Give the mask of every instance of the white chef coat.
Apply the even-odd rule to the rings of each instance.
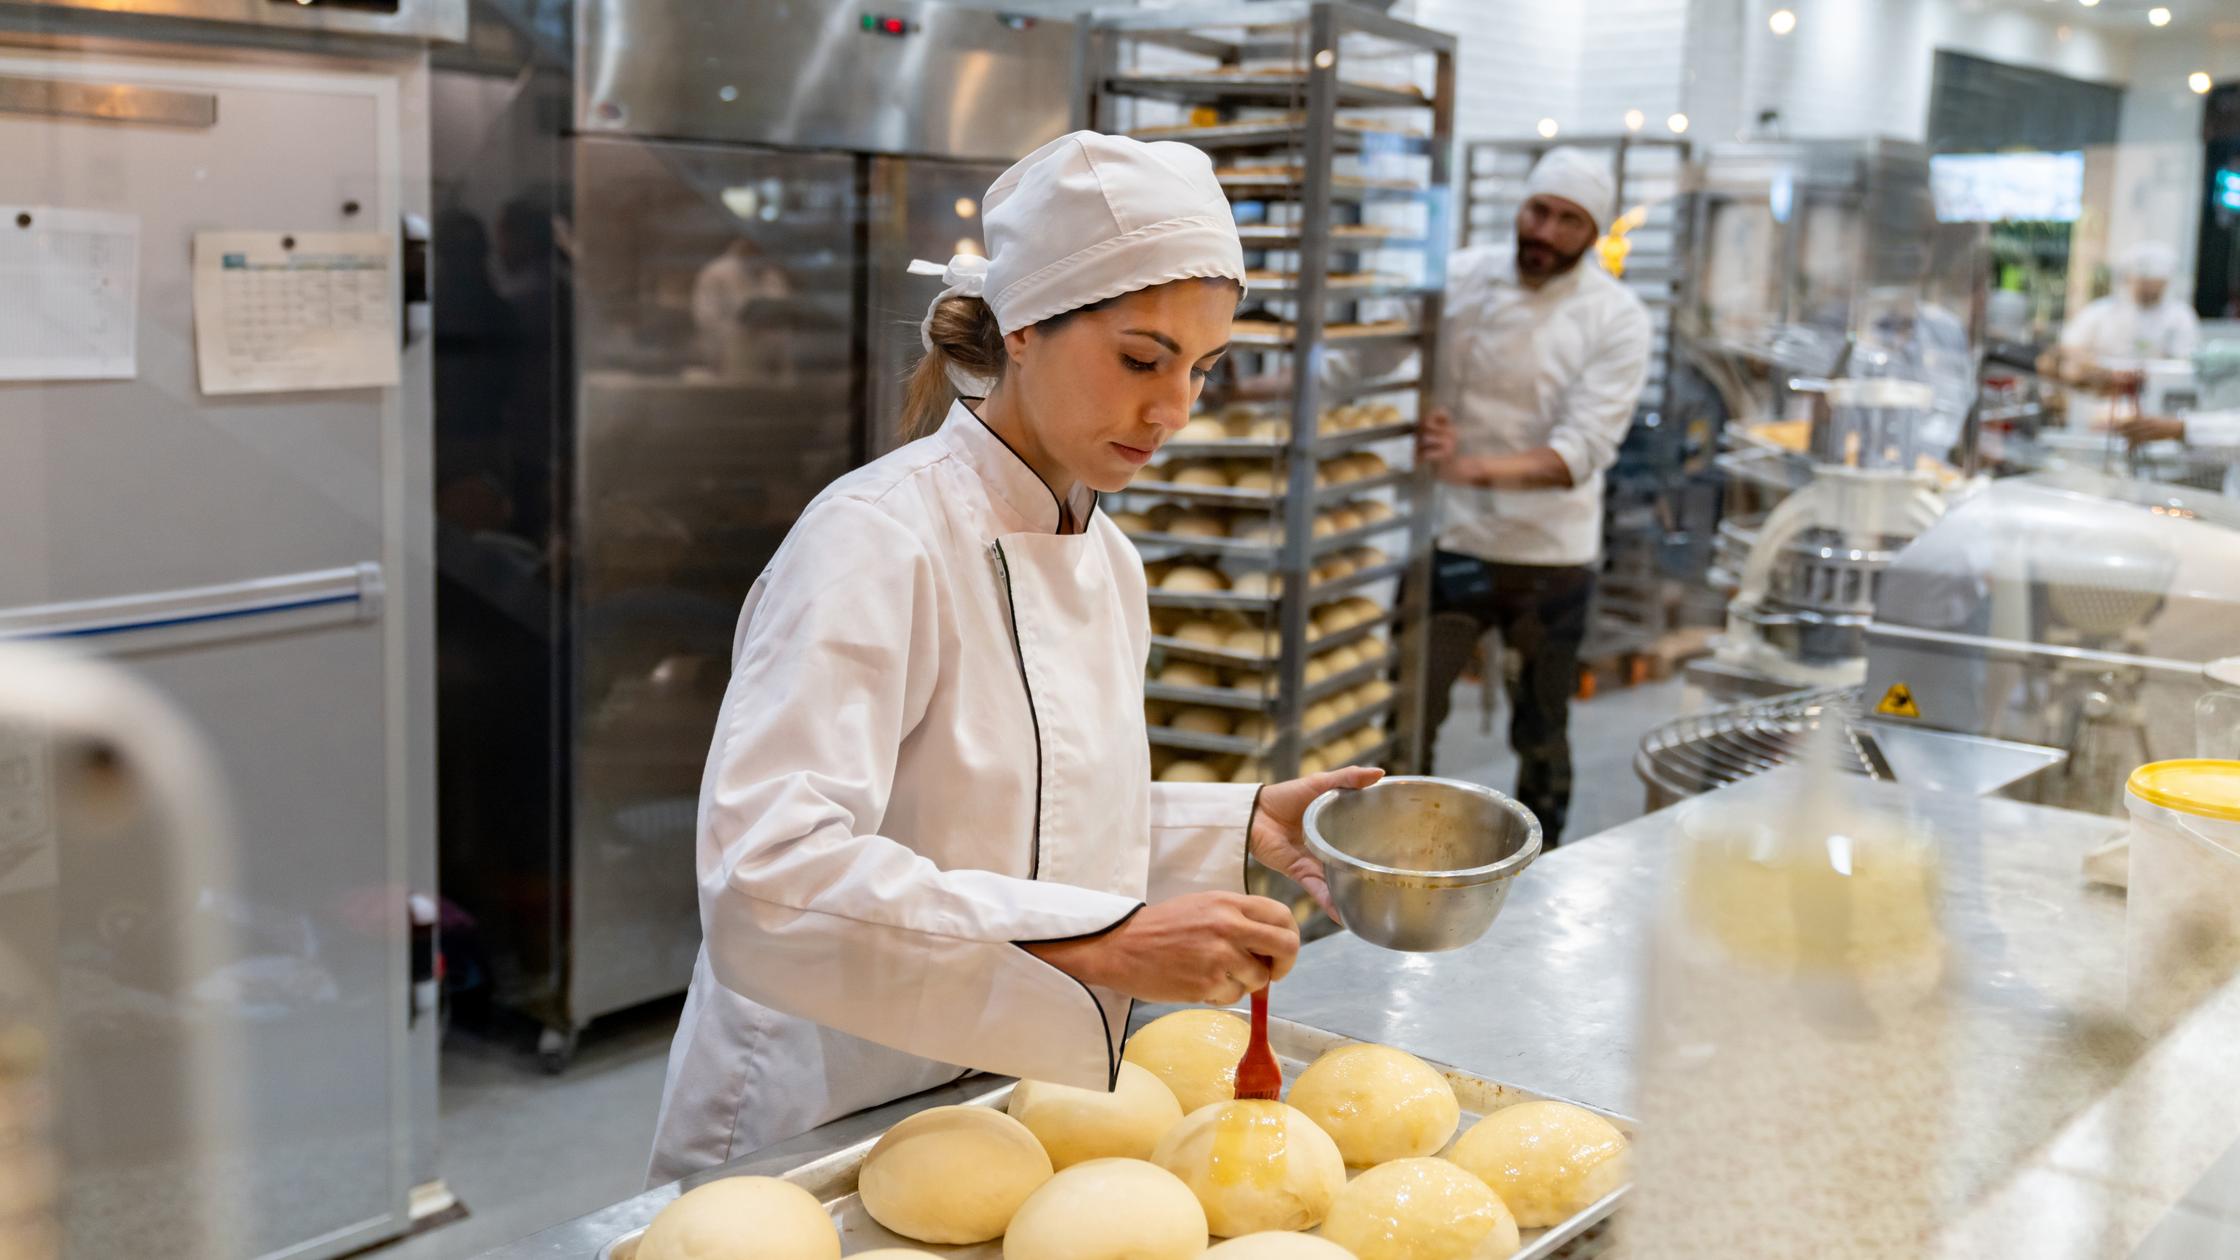
[[[2060,342],[2063,349],[2083,352],[2104,363],[2164,359],[2189,359],[2196,351],[2200,322],[2192,309],[2168,296],[2153,308],[2143,308],[2126,289],[2088,304],[2064,330]]]
[[[1145,580],[1137,552],[1086,492],[1073,507],[1088,520],[1084,533],[1060,536],[1056,496],[997,436],[960,403],[940,430],[838,480],[811,503],[747,598],[700,797],[697,859],[704,940],[669,1064],[650,1177],[657,1183],[724,1162],[844,1115],[955,1079],[967,1068],[1109,1090],[1132,1002],[1116,993],[1092,990],[1019,946],[1104,932],[1148,902],[1204,890],[1241,891],[1254,786],[1151,784],[1141,698],[1149,641]]]
[[[1442,487],[1442,548],[1492,561],[1520,564],[1577,566],[1596,563],[1602,551],[1603,479],[1630,427],[1647,375],[1652,338],[1650,318],[1641,300],[1591,258],[1534,291],[1516,279],[1514,245],[1460,251],[1451,258],[1438,362],[1437,395],[1453,414],[1461,454],[1514,454],[1551,446],[1571,470],[1572,488],[1522,491]]]
[[[2231,460],[2223,487],[2223,494],[2240,498],[2240,409],[2196,413],[2185,417],[2184,444],[2191,448],[2212,452]]]

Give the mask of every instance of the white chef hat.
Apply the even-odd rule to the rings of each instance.
[[[1246,285],[1243,255],[1231,207],[1203,150],[1175,142],[1147,142],[1084,130],[1051,141],[1016,163],[990,186],[980,206],[988,256],[958,255],[944,268],[923,261],[910,264],[913,274],[942,274],[946,287],[929,308],[921,337],[929,351],[932,310],[953,294],[985,299],[1004,334],[1130,292],[1185,278],[1221,277]]]
[[[2122,274],[2133,279],[2168,281],[2174,277],[2178,263],[2177,251],[2162,242],[2147,241],[2134,244],[2121,256],[2120,267]]]
[[[1599,230],[1607,230],[1615,218],[1616,189],[1611,164],[1607,159],[1595,157],[1576,147],[1564,146],[1548,151],[1534,167],[1525,186],[1525,196],[1548,195],[1569,201],[1583,209],[1593,220]]]

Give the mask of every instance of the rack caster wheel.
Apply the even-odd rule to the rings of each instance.
[[[551,1075],[560,1075],[568,1068],[577,1049],[579,1033],[576,1029],[545,1028],[540,1032],[537,1045],[537,1053],[542,1070]]]

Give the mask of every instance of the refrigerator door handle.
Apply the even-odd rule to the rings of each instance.
[[[378,621],[386,591],[380,564],[367,562],[350,566],[267,577],[226,584],[0,609],[0,640],[62,640],[105,653],[125,653],[216,642],[255,635]]]

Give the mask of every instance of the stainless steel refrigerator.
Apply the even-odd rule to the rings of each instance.
[[[434,884],[433,617],[429,551],[430,345],[420,329],[418,241],[427,210],[427,48],[466,29],[460,0],[411,0],[343,7],[231,0],[8,0],[0,3],[0,489],[0,639],[39,640],[103,658],[178,706],[211,748],[237,827],[192,855],[177,855],[126,816],[113,843],[59,844],[50,861],[0,862],[0,949],[42,960],[59,1003],[57,1143],[66,1171],[65,1256],[206,1255],[182,1215],[194,1184],[216,1182],[233,1255],[336,1256],[405,1232],[414,1185],[431,1179],[437,1019],[413,981],[427,954],[411,923]],[[0,849],[36,854],[53,827],[54,752],[44,742],[0,729]],[[231,1041],[243,1108],[226,1118],[184,1107],[186,1047],[215,1034]],[[189,924],[237,943],[216,959],[184,960],[172,944]],[[177,870],[221,871],[176,888]]]
[[[1005,164],[1068,129],[1075,49],[1069,24],[963,6],[657,2],[560,8],[529,3],[479,5],[470,41],[439,59],[434,79],[436,445],[443,889],[458,910],[453,983],[536,1019],[547,1064],[558,1070],[591,1020],[684,989],[700,939],[694,884],[694,807],[742,598],[803,508],[827,482],[892,445],[903,377],[918,348],[917,324],[936,287],[905,272],[912,257],[942,260],[978,238],[977,200]]]

